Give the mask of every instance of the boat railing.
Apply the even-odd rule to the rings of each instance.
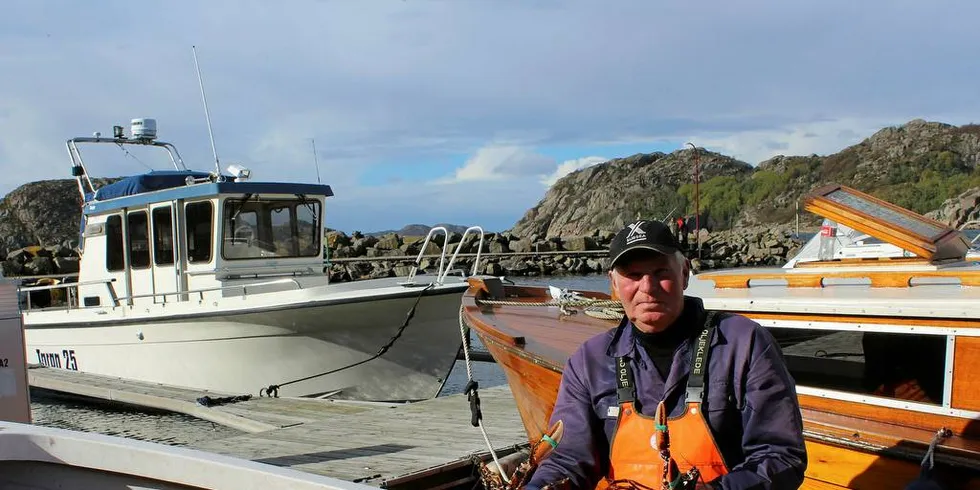
[[[430,242],[437,233],[441,231],[445,237],[444,245],[441,249],[438,268],[435,283],[442,284],[447,276],[453,271],[452,267],[465,242],[467,237],[471,232],[475,233],[479,232],[479,242],[477,248],[477,253],[473,265],[471,275],[476,273],[480,258],[483,246],[484,232],[480,226],[471,226],[464,231],[447,265],[446,262],[446,251],[449,246],[449,231],[444,227],[438,226],[430,229],[425,238],[406,281],[410,284],[414,283],[414,279]]]
[[[980,220],[970,220],[959,227],[959,230],[962,231],[966,230],[968,227],[975,227],[980,226]],[[976,248],[978,245],[977,243],[980,238],[980,234],[976,234],[970,242],[972,248]]]
[[[77,308],[78,302],[78,286],[105,284],[109,297],[113,299],[114,306],[118,306],[120,298],[116,297],[112,284],[116,279],[111,279],[97,280],[81,282],[67,282],[49,285],[33,286],[22,286],[18,288],[18,292],[26,293],[26,310],[30,311],[32,308],[31,292],[40,291],[65,289],[67,309],[71,309],[74,304]]]
[[[26,310],[28,311],[32,309],[30,292],[36,291],[60,289],[66,289],[66,309],[80,308],[77,298],[78,294],[77,287],[86,285],[105,284],[112,299],[114,306],[119,306],[121,302],[129,302],[136,299],[153,298],[161,298],[163,304],[167,303],[167,297],[174,296],[180,297],[197,295],[200,301],[204,301],[204,293],[219,291],[241,289],[243,298],[247,297],[249,288],[273,286],[283,284],[293,284],[297,290],[303,289],[302,284],[294,278],[289,277],[271,281],[255,282],[226,286],[219,286],[181,291],[141,294],[117,297],[111,285],[116,279],[99,280],[74,283],[66,283],[50,285],[21,287],[18,292],[26,292]]]
[[[71,161],[72,169],[72,175],[76,178],[79,191],[83,202],[85,202],[87,192],[94,194],[97,190],[90,178],[78,148],[78,143],[100,143],[115,144],[124,150],[123,145],[132,145],[156,147],[165,149],[168,153],[175,170],[188,170],[175,146],[169,143],[149,138],[140,138],[106,137],[96,136],[94,137],[78,137],[67,140],[66,144]],[[88,192],[83,185],[83,178],[87,186]]]
[[[166,303],[167,296],[184,296],[199,295],[199,300],[204,301],[204,293],[208,292],[241,289],[243,298],[247,297],[249,288],[264,286],[270,286],[291,283],[295,285],[297,290],[303,288],[299,281],[291,277],[270,281],[249,283],[226,286],[219,286],[176,292],[150,293],[120,297],[119,300],[128,300],[148,298],[162,298],[162,303]]]
[[[484,232],[482,228],[478,226],[471,226],[465,230],[449,262],[446,267],[446,271],[443,277],[443,279],[453,270],[452,267],[461,250],[462,246],[470,232],[479,233],[479,241],[477,245],[477,252],[471,270],[470,275],[476,275],[478,271],[479,260],[482,252],[484,237]]]

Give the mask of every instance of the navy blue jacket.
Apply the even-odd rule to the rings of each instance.
[[[797,489],[802,483],[807,463],[801,415],[794,382],[785,365],[781,350],[768,330],[742,315],[727,315],[720,322],[711,343],[702,409],[730,472],[715,484],[722,489]],[[618,327],[587,340],[570,358],[566,364],[551,422],[562,419],[565,427],[563,439],[556,450],[539,467],[526,488],[533,490],[566,476],[571,478],[573,488],[591,489],[608,470],[609,443],[616,425],[616,394],[615,357],[628,356],[632,361],[640,413],[652,416],[660,400],[665,399],[669,416],[679,416],[685,409],[687,380],[690,369],[693,338],[703,324],[706,315],[700,298],[685,297],[684,313],[672,327],[690,329],[692,338],[686,340],[676,349],[667,381],[663,379],[645,350],[636,341],[632,325],[625,317]]]

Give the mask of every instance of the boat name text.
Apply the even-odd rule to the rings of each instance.
[[[60,368],[71,370],[78,370],[74,350],[64,349],[60,354],[56,352],[49,353],[43,352],[39,349],[36,349],[38,363],[45,367]],[[64,362],[63,364],[62,358],[64,358]]]

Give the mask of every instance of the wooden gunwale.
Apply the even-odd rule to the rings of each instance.
[[[712,280],[716,289],[747,289],[752,287],[751,282],[755,280],[786,280],[786,288],[818,288],[829,287],[823,283],[827,279],[868,279],[872,288],[897,287],[915,287],[910,283],[916,279],[939,278],[958,278],[961,286],[980,286],[980,269],[965,270],[944,269],[945,270],[907,271],[833,271],[811,272],[754,272],[742,273],[706,272],[698,275],[698,279]]]
[[[806,438],[853,449],[919,461],[941,425],[934,430],[918,429],[900,425],[856,418],[849,415],[828,412],[807,408],[802,408],[805,425],[804,433]],[[980,469],[980,441],[955,434],[942,441],[943,453],[936,458],[944,458],[947,463]]]
[[[837,459],[856,452],[885,459],[875,465],[887,467],[885,473],[897,471],[904,475],[909,468],[916,469],[936,431],[941,427],[949,428],[954,435],[937,444],[935,459],[949,465],[980,469],[980,441],[973,438],[980,435],[980,425],[976,421],[958,417],[923,413],[913,413],[893,408],[876,406],[800,394],[799,398],[803,412],[808,447],[820,448],[825,453],[844,451],[827,463],[829,468],[838,463]],[[513,363],[526,362],[549,369],[560,377],[563,363],[547,357],[534,348],[534,335],[520,323],[508,323],[507,328],[525,331],[529,342],[527,346],[519,347],[495,341],[491,333],[497,322],[486,321],[487,315],[507,315],[508,310],[519,309],[508,313],[518,317],[530,307],[478,306],[475,289],[471,287],[463,296],[465,319],[484,341],[494,344],[495,357],[504,352],[512,356],[504,370],[512,387],[522,382],[526,371]],[[745,313],[754,319],[788,319],[810,321],[822,321],[979,328],[980,322],[967,320],[948,320],[826,315],[794,315]],[[534,411],[543,414],[540,420],[525,420],[530,440],[535,440],[538,434],[530,434],[530,427],[546,428],[554,400],[549,400],[539,385],[532,396],[518,400],[518,404],[539,404],[533,410],[529,407],[521,410],[522,415]],[[543,289],[507,286],[508,295],[506,299],[547,300]],[[808,471],[806,488],[847,488],[847,478],[821,478],[813,479]],[[591,319],[592,335],[615,325],[608,321]],[[568,331],[570,344],[579,344],[588,338],[582,328],[573,333]]]
[[[893,267],[897,265],[905,266],[912,265],[934,265],[947,261],[932,261],[918,257],[882,257],[878,258],[858,257],[850,258],[837,259],[829,261],[817,261],[799,262],[795,264],[794,269],[833,267]]]
[[[980,321],[972,319],[949,319],[918,317],[869,316],[823,314],[793,314],[771,313],[726,309],[757,321],[762,320],[776,321],[781,320],[820,323],[847,323],[885,325],[899,325],[915,327],[925,327],[965,329],[973,329],[980,328]]]

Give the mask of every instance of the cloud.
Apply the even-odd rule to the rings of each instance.
[[[559,179],[575,171],[610,160],[603,157],[591,156],[568,160],[559,163],[553,158],[530,149],[517,146],[503,146],[491,145],[480,149],[457,170],[452,178],[436,181],[442,183],[477,181],[494,181],[532,177],[536,177],[545,189],[549,187]]]
[[[567,160],[558,165],[557,169],[551,174],[541,181],[543,184],[549,187],[561,178],[575,171],[583,169],[610,160],[607,158],[594,156],[590,156],[571,160]]]
[[[457,182],[472,181],[498,180],[542,175],[552,171],[556,163],[554,159],[517,146],[488,146],[478,150],[474,156],[467,160],[463,166],[457,170],[452,180]]]
[[[532,205],[567,166],[546,155],[574,155],[573,149],[656,141],[693,142],[755,163],[778,153],[800,154],[833,152],[883,127],[919,117],[960,124],[980,110],[980,94],[974,88],[980,65],[964,62],[980,39],[974,25],[980,3],[954,0],[940,9],[928,2],[907,0],[869,1],[830,0],[808,4],[747,0],[738,4],[623,1],[614,9],[597,2],[356,2],[296,0],[288,10],[256,0],[196,2],[177,0],[150,16],[141,4],[119,0],[91,4],[40,0],[6,4],[0,27],[0,194],[34,179],[69,177],[63,140],[141,117],[157,117],[161,138],[176,143],[189,166],[206,170],[214,166],[190,46],[196,44],[221,161],[249,164],[257,175],[309,182],[316,180],[309,140],[316,138],[323,181],[337,184],[339,193],[367,196],[385,181],[421,182],[438,173],[468,184],[534,180],[521,190],[533,194]],[[88,162],[96,175],[121,175],[142,167],[127,159]],[[350,207],[351,218],[370,223],[379,218],[364,208]],[[498,220],[515,222],[523,212],[508,209]],[[615,26],[616,35],[604,35],[595,26]],[[460,154],[473,156],[456,174]],[[590,150],[577,155],[623,156]],[[464,192],[446,192],[463,200]]]
[[[884,120],[848,119],[839,119],[789,125],[772,129],[735,132],[725,134],[705,133],[690,136],[690,140],[699,146],[727,155],[754,165],[778,155],[797,155],[804,156],[813,154],[824,155],[838,152],[848,146],[858,143],[890,123]]]

